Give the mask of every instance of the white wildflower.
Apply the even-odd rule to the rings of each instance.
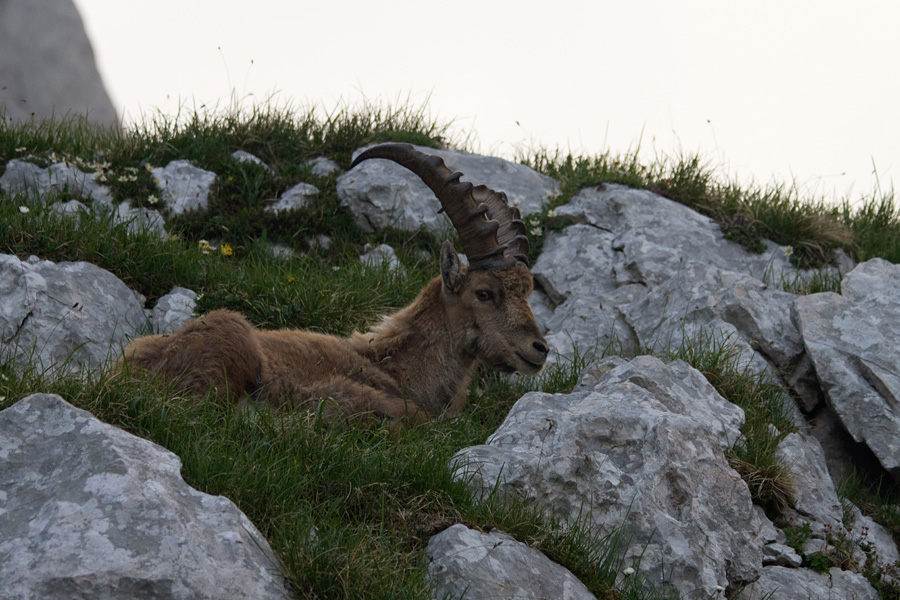
[[[22,214],[26,214],[30,212],[30,209],[26,206],[19,206],[19,212]]]

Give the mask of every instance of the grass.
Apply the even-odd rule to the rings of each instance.
[[[0,193],[0,252],[59,261],[85,259],[111,271],[152,303],[176,285],[200,292],[199,311],[234,308],[263,328],[298,327],[345,334],[408,302],[437,271],[438,240],[429,234],[388,231],[373,235],[362,232],[339,202],[334,176],[314,177],[306,161],[324,154],[346,168],[356,147],[387,140],[438,146],[456,141],[450,127],[430,119],[425,107],[401,108],[371,105],[322,115],[313,110],[253,106],[154,118],[131,130],[104,130],[77,120],[15,124],[0,118],[0,165],[24,157],[43,165],[65,159],[106,179],[116,200],[165,211],[164,202],[152,203],[157,190],[148,169],[182,158],[220,175],[211,193],[209,213],[168,218],[166,240],[149,232],[133,233],[100,212],[62,218],[47,206]],[[509,378],[483,370],[471,383],[469,409],[461,416],[392,434],[384,427],[355,428],[298,415],[269,412],[249,413],[192,402],[134,379],[86,381],[0,367],[0,409],[31,392],[54,392],[103,419],[173,450],[183,459],[185,479],[199,489],[231,498],[253,520],[273,546],[300,598],[429,598],[422,550],[432,534],[458,521],[485,530],[496,527],[536,547],[574,572],[599,598],[621,600],[656,599],[634,576],[617,583],[619,536],[597,536],[581,523],[557,523],[526,505],[496,496],[479,502],[451,474],[447,464],[458,449],[481,442],[498,427],[515,401],[528,391],[569,392],[588,361],[578,355],[571,363],[535,378]],[[526,218],[533,260],[539,255],[546,230],[562,227],[553,212],[584,187],[610,182],[655,190],[717,219],[728,236],[754,250],[764,236],[795,248],[799,265],[826,264],[837,247],[862,260],[875,256],[900,261],[900,222],[892,191],[835,208],[803,198],[795,186],[746,189],[718,181],[714,171],[698,157],[663,157],[645,165],[635,153],[578,157],[541,150],[521,159],[561,182],[561,193],[539,214]],[[773,454],[776,444],[792,429],[781,390],[760,376],[737,370],[731,348],[697,340],[672,354],[698,368],[724,396],[745,410],[744,438],[728,451],[728,459],[749,483],[756,502],[773,509],[791,503],[790,484]],[[264,211],[267,201],[302,180],[320,189],[308,207],[275,216]],[[362,267],[357,260],[366,242],[392,244],[405,268],[400,272]],[[823,276],[781,283],[782,288],[804,293],[836,288],[839,280]],[[230,157],[239,148],[260,157],[272,171]],[[297,254],[277,259],[269,247],[278,242]],[[315,235],[329,236],[328,248],[310,244]],[[204,251],[200,239],[233,252]],[[52,200],[71,199],[65,190]]]

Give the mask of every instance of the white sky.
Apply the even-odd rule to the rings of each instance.
[[[459,0],[451,3],[422,0],[156,0],[151,3],[128,0],[75,0],[92,40],[98,64],[114,103],[128,121],[158,109],[171,116],[180,106],[228,105],[232,97],[264,100],[274,93],[276,102],[332,109],[340,102],[359,106],[364,98],[394,104],[428,105],[431,114],[472,135],[474,151],[512,158],[517,148],[541,146],[588,154],[623,153],[640,143],[645,156],[699,151],[725,174],[759,182],[794,181],[816,196],[857,198],[875,187],[874,167],[885,191],[900,174],[900,3],[895,0],[814,1],[644,0],[591,1],[559,0]]]

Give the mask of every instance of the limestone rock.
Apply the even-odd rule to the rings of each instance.
[[[29,362],[41,371],[61,369],[71,372],[95,368],[116,357],[126,337],[137,335],[147,324],[142,306],[130,289],[110,272],[85,262],[59,262],[41,261],[31,264],[10,255],[0,255],[0,289],[5,291],[0,297],[0,360],[13,360],[17,362]]]
[[[307,206],[309,203],[319,192],[318,188],[310,184],[304,183],[299,183],[284,192],[279,199],[265,209],[267,212],[278,213],[284,211],[293,210]]]
[[[217,174],[199,168],[192,165],[186,160],[171,161],[166,167],[157,167],[152,170],[153,177],[157,180],[157,184],[162,193],[162,198],[173,215],[177,215],[196,210],[202,211],[206,210],[210,191]]]
[[[326,177],[336,172],[340,171],[340,166],[334,161],[324,156],[320,156],[313,159],[308,163],[311,168],[312,174],[318,177]]]
[[[430,232],[442,232],[450,227],[449,220],[437,212],[441,208],[430,189],[415,175],[403,167],[389,160],[374,159],[365,161],[353,169],[338,176],[337,191],[343,205],[349,208],[360,227],[367,231],[379,231],[389,227],[415,232],[423,227]],[[506,193],[511,204],[517,204],[523,214],[538,212],[549,196],[557,192],[559,184],[527,167],[497,158],[481,156],[458,151],[416,147],[422,152],[440,156],[449,169],[463,171],[464,179]]]
[[[80,16],[72,0],[5,0],[0,3],[0,109],[4,106],[8,117],[14,121],[27,121],[33,117],[39,119],[85,116],[92,122],[107,125],[117,125],[118,117],[104,86],[96,66],[93,52]]]
[[[89,598],[100,600],[144,598],[164,599],[289,598],[281,572],[268,544],[251,522],[225,497],[205,495],[189,487],[180,476],[181,462],[173,453],[102,422],[54,395],[35,393],[0,413],[0,500],[0,581],[4,582],[0,597],[41,600]]]
[[[855,441],[865,443],[896,480],[900,481],[900,267],[879,259],[873,259],[860,265],[845,276],[842,282],[842,294],[822,293],[798,298],[795,303],[795,316],[806,349],[830,406]]]
[[[771,566],[763,569],[759,580],[751,584],[737,596],[737,600],[766,600],[770,599],[787,600],[808,600],[812,598],[826,600],[878,600],[879,594],[863,576],[858,574],[832,567],[829,573],[820,574],[808,569],[797,569],[778,566]]]
[[[569,571],[549,559],[540,552],[499,531],[485,533],[471,529],[461,524],[456,524],[431,538],[426,549],[429,560],[428,570],[436,598],[476,600],[514,599],[594,600],[595,596]]]
[[[377,246],[373,246],[367,243],[364,247],[365,253],[360,256],[360,261],[365,265],[372,268],[379,268],[383,265],[387,267],[390,271],[398,271],[403,268],[393,248],[386,244],[381,244]]]
[[[48,197],[65,191],[83,200],[89,200],[95,205],[113,207],[113,198],[108,188],[97,182],[91,174],[85,173],[70,163],[64,162],[53,163],[49,168],[43,168],[30,162],[17,159],[13,159],[7,163],[5,171],[0,180],[0,188],[11,195],[17,195],[45,203]]]
[[[143,233],[151,233],[162,239],[167,239],[167,234],[162,216],[155,210],[142,207],[133,207],[127,202],[122,202],[116,207],[113,219],[116,224],[124,224],[132,234]]]
[[[266,163],[256,156],[243,150],[237,150],[230,155],[236,162],[246,162],[258,165],[263,168],[266,172],[271,173],[273,172],[272,168],[267,165]]]
[[[775,454],[787,468],[793,485],[796,511],[801,515],[801,520],[807,521],[814,525],[813,534],[824,535],[825,526],[836,531],[842,526],[843,510],[833,483],[828,471],[824,453],[820,444],[815,438],[801,433],[790,433],[780,442]]]
[[[743,272],[759,279],[792,272],[788,255],[769,242],[767,252],[760,255],[750,254],[740,245],[725,239],[717,223],[681,204],[645,190],[638,190],[615,184],[606,184],[599,187],[581,190],[568,204],[557,209],[557,218],[587,224],[614,234],[612,245],[618,259],[614,267],[616,280],[621,283],[641,283],[655,285],[665,281],[692,262],[733,271]]]
[[[584,519],[600,534],[622,526],[629,546],[624,549],[626,563],[640,559],[640,567],[648,581],[688,597],[712,595],[719,589],[755,580],[762,564],[761,541],[757,538],[761,525],[754,512],[748,488],[724,457],[723,448],[737,441],[744,412],[723,399],[699,373],[680,360],[666,365],[657,359],[645,355],[629,361],[616,357],[599,362],[572,394],[529,393],[517,402],[500,428],[483,445],[464,449],[455,458],[455,476],[470,483],[477,491],[516,494],[562,520]]]
[[[197,306],[198,295],[190,289],[175,286],[169,293],[159,298],[152,311],[152,323],[154,331],[161,334],[172,333],[192,318]]]

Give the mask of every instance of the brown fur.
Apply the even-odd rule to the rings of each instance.
[[[122,360],[132,369],[152,372],[199,396],[211,391],[232,402],[247,394],[276,406],[311,407],[310,402],[325,399],[328,412],[338,410],[347,415],[373,414],[415,422],[461,411],[466,401],[466,389],[478,359],[501,371],[539,372],[547,356],[546,343],[539,332],[528,303],[533,278],[522,263],[504,269],[466,270],[449,244],[442,249],[442,276],[430,281],[411,305],[386,318],[366,333],[355,332],[348,339],[301,330],[256,330],[238,313],[220,309],[187,324],[173,334],[149,336],[135,340],[126,349]]]

